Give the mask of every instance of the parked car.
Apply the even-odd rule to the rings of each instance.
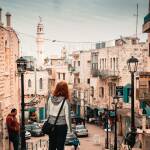
[[[65,144],[66,145],[73,145],[73,141],[76,139],[78,139],[76,135],[73,133],[67,133]]]
[[[25,139],[30,139],[31,137],[31,133],[29,131],[25,131]]]
[[[76,115],[74,111],[71,111],[70,115],[71,113],[71,117],[76,117]]]
[[[27,124],[29,125],[25,125],[26,132],[27,131],[28,131],[32,134],[30,135],[36,137],[39,136],[43,136],[44,135],[42,131],[40,126],[37,124]]]
[[[75,130],[75,134],[78,136],[88,136],[88,129],[83,125],[77,125]]]

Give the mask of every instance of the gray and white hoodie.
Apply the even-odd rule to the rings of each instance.
[[[65,98],[61,96],[59,97],[57,97],[53,96],[49,98],[48,103],[47,110],[47,114],[49,117],[49,123],[54,124],[55,121],[60,108],[64,99]],[[68,132],[72,132],[71,125],[70,109],[70,104],[69,106],[68,100],[65,100],[64,105],[61,112],[60,113],[59,117],[57,121],[56,125],[62,125],[67,124],[68,128]]]

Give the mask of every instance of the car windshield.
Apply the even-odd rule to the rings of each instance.
[[[38,126],[33,126],[32,129],[40,129],[40,127]]]
[[[77,130],[81,129],[85,129],[85,127],[83,126],[77,126],[76,128]]]
[[[74,138],[77,137],[73,134],[67,134],[67,138]]]

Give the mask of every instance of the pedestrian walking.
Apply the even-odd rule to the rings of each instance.
[[[17,113],[17,111],[14,107],[14,109],[12,109],[10,115],[9,113],[6,119],[6,123],[8,131],[9,141],[9,149],[12,150],[10,149],[11,143],[12,141],[14,150],[18,150],[19,144],[19,135],[20,127],[19,122],[18,122],[16,117]]]
[[[69,97],[69,92],[67,83],[64,81],[60,81],[62,82],[57,83],[56,87],[54,91],[53,96],[50,97],[48,101],[48,106],[47,111],[49,119],[48,120],[51,125],[54,125],[59,111],[62,105],[62,109],[56,123],[54,132],[53,136],[49,135],[49,150],[64,150],[64,146],[66,138],[67,132],[67,130],[70,134],[72,132],[71,125],[71,119],[70,115],[71,111],[70,112]]]
[[[80,145],[80,142],[78,138],[74,138],[73,142],[74,148],[74,150],[78,150],[78,146]]]

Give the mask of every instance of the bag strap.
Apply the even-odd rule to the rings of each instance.
[[[62,103],[58,113],[56,119],[54,123],[54,127],[55,126],[59,117],[61,111],[63,107],[65,101],[65,97]]]

